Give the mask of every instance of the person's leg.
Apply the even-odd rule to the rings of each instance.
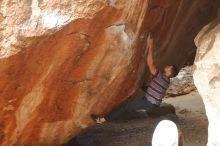
[[[108,114],[106,117],[104,117],[106,121],[111,121],[116,119],[122,114],[125,112],[129,111],[133,111],[137,110],[142,109],[152,108],[154,105],[149,102],[144,96],[143,98],[134,100],[132,101],[130,101],[124,104],[117,109]]]

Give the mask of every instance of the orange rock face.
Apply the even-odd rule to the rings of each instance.
[[[121,0],[117,2],[104,2],[95,0],[87,3],[75,3],[78,9],[88,7],[87,12],[81,12],[79,18],[63,25],[60,29],[58,20],[53,19],[63,19],[57,13],[47,12],[47,23],[45,26],[36,20],[39,25],[42,29],[40,33],[40,28],[36,28],[37,37],[29,37],[28,31],[20,29],[27,32],[26,37],[21,31],[21,34],[12,34],[17,36],[16,41],[12,42],[9,48],[3,39],[1,45],[2,56],[0,62],[0,94],[1,92],[0,105],[0,144],[4,146],[16,145],[60,145],[87,127],[94,124],[90,118],[90,113],[104,114],[119,104],[131,95],[138,86],[139,80],[144,67],[144,56],[143,37],[143,20],[148,6],[146,0],[136,1],[130,2],[126,0]],[[2,32],[6,34],[9,30],[6,27]],[[10,27],[16,28],[14,22]],[[53,21],[57,21],[54,27]],[[30,20],[30,28],[32,23]],[[14,42],[18,42],[15,46]],[[26,42],[25,47],[22,46]],[[87,4],[91,5],[85,6]]]
[[[0,12],[0,83],[0,145],[5,146],[14,145],[18,146],[45,145],[59,145],[65,142],[86,128],[94,124],[90,118],[90,113],[104,115],[128,98],[137,88],[141,79],[145,65],[145,40],[147,32],[152,31],[159,42],[163,44],[161,48],[164,53],[170,38],[176,39],[172,35],[181,30],[174,27],[181,23],[180,20],[182,15],[178,14],[184,10],[182,1],[160,0],[151,1],[150,3],[146,0],[110,0],[106,1],[100,0],[52,1],[47,2],[35,0],[23,2],[14,2],[11,0],[4,0],[0,2],[1,7]],[[190,26],[191,15],[196,11],[190,11],[189,16],[184,22]],[[184,5],[190,6],[191,1]],[[192,18],[198,16],[193,14]]]

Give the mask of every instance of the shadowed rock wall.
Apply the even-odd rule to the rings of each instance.
[[[158,66],[163,67],[168,64],[174,64],[181,68],[182,67],[187,64],[192,64],[196,53],[196,48],[194,44],[194,39],[198,33],[202,28],[202,27],[208,23],[216,17],[217,11],[220,6],[220,0],[179,0],[175,1],[169,0],[151,0],[150,2],[147,16],[149,20],[145,24],[148,29],[156,36],[157,44],[157,49],[155,53],[156,62]]]
[[[187,58],[193,58],[192,41],[193,36],[188,34],[195,34],[197,30],[202,25],[199,20],[202,19],[204,23],[213,17],[217,6],[216,1],[200,0],[179,0],[175,1],[167,0],[155,0],[151,1],[145,0],[79,0],[49,1],[27,0],[23,1],[3,0],[0,3],[0,50],[0,145],[4,146],[13,145],[23,146],[26,145],[59,145],[65,142],[86,128],[94,124],[88,116],[92,113],[103,115],[110,111],[125,100],[138,88],[144,68],[145,58],[145,43],[146,35],[150,30],[159,44],[155,56],[158,63],[161,66],[170,61],[175,61],[180,66],[186,62]]]

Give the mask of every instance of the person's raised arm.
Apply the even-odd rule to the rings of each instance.
[[[153,52],[154,44],[152,36],[149,34],[147,40],[147,47],[148,51],[147,58],[147,64],[152,75],[156,75],[157,71],[156,65],[154,63],[153,56]]]

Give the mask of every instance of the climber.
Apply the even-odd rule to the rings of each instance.
[[[148,52],[146,61],[149,68],[150,72],[153,76],[152,80],[146,90],[144,90],[145,94],[143,98],[130,101],[121,106],[117,109],[108,114],[108,115],[104,117],[100,117],[96,115],[92,114],[91,117],[97,124],[101,124],[107,121],[111,121],[117,118],[123,113],[127,111],[133,111],[143,109],[147,109],[156,107],[160,106],[160,105],[165,94],[167,89],[168,89],[170,82],[170,78],[174,77],[178,74],[178,70],[176,66],[174,65],[170,65],[166,66],[163,70],[159,70],[154,63],[153,56],[154,41],[151,35],[149,33],[147,40],[147,46],[146,48]]]

